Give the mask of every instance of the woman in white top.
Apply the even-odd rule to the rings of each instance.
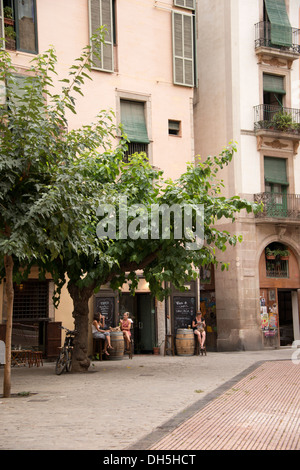
[[[109,355],[108,351],[107,350],[108,348],[113,349],[111,345],[110,333],[109,331],[104,329],[105,327],[104,321],[105,317],[100,314],[102,313],[97,313],[99,314],[95,314],[94,319],[92,323],[92,332],[93,338],[100,339],[98,338],[103,339],[105,340],[104,349],[104,354]]]

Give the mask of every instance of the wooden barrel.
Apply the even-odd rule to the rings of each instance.
[[[177,355],[182,356],[190,356],[194,355],[194,333],[192,329],[179,329],[177,330],[176,339],[176,347]]]
[[[109,354],[108,358],[114,360],[118,360],[123,359],[124,353],[124,341],[123,332],[121,331],[114,331],[110,333],[111,343],[111,344],[114,349],[108,349]]]

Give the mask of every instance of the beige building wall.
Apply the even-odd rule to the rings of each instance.
[[[145,105],[145,114],[149,141],[149,156],[151,164],[163,170],[165,177],[175,179],[186,170],[186,163],[194,160],[193,120],[193,87],[173,85],[172,21],[173,0],[156,1],[152,0],[116,0],[116,44],[114,48],[114,59],[115,67],[113,72],[91,71],[92,81],[88,80],[83,88],[84,97],[77,96],[77,115],[69,114],[69,129],[93,122],[100,109],[113,110],[116,116],[116,124],[120,122],[120,98],[143,101]],[[85,46],[89,43],[89,15],[88,0],[37,0],[38,53],[46,52],[52,44],[58,57],[56,84],[56,91],[61,91],[59,80],[68,76],[69,68]],[[59,306],[55,313],[55,320],[60,321],[68,328],[73,327],[72,304],[66,288],[64,288]],[[12,61],[20,73],[26,73],[34,54],[11,51]],[[176,136],[168,134],[168,120],[180,121],[180,135]],[[160,313],[160,327],[158,335],[160,340],[164,332],[164,322]],[[3,306],[0,290],[0,320]],[[181,12],[188,11],[176,8]],[[164,312],[160,307],[159,312]]]

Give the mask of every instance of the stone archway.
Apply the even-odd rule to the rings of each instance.
[[[273,237],[265,241],[264,247],[260,250],[259,261],[260,306],[261,314],[261,322],[264,339],[264,346],[278,347],[291,344],[294,339],[298,339],[300,335],[299,331],[300,281],[299,258],[296,249],[290,241],[281,237],[280,239]]]

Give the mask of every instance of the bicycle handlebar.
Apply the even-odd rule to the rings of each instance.
[[[69,334],[74,334],[74,335],[78,333],[79,332],[75,329],[73,330],[69,330],[69,329],[62,326],[59,326],[60,329],[62,329],[66,330],[66,333]]]

